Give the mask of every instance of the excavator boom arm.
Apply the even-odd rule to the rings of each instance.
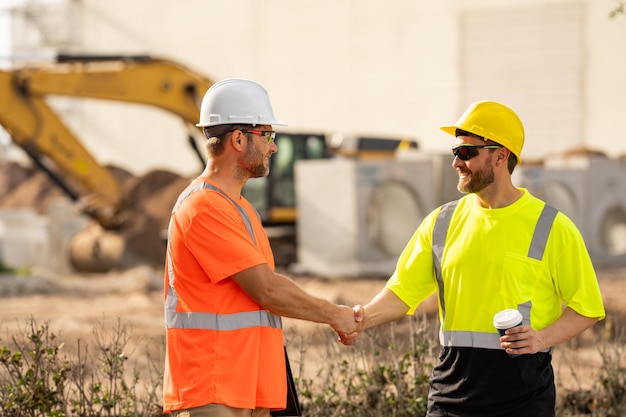
[[[120,185],[111,172],[94,158],[46,102],[46,96],[68,96],[127,102],[148,105],[167,111],[180,117],[187,126],[193,126],[198,116],[202,94],[213,84],[210,80],[174,62],[146,57],[96,57],[66,56],[56,61],[9,71],[0,71],[0,124],[9,132],[15,143],[24,149],[40,165],[45,167],[46,160],[50,159],[63,174],[81,184],[89,193],[87,212],[106,228],[116,227],[119,222],[118,214],[125,209],[125,201]]]
[[[209,79],[183,66],[171,61],[146,57],[84,57],[69,57],[65,56],[52,65],[19,69],[15,72],[16,84],[30,95],[42,96],[47,95],[59,95],[129,102],[150,105],[171,112],[189,123],[195,123],[198,117],[202,95],[213,84]]]
[[[43,98],[34,96],[23,96],[14,87],[13,76],[10,72],[0,71],[0,123],[12,137],[14,142],[24,149],[40,166],[46,167],[46,159],[52,160],[58,169],[92,192],[92,205],[95,211],[90,214],[106,227],[111,227],[115,214],[123,205],[123,196],[117,180],[106,167],[100,165],[56,114]],[[79,198],[64,185],[65,190],[74,200]]]

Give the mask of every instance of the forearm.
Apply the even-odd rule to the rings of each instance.
[[[409,307],[392,292],[387,289],[383,289],[367,304],[363,307],[365,312],[362,329],[363,330],[400,319],[406,314],[409,309]]]
[[[591,318],[583,316],[579,314],[570,308],[566,308],[560,318],[549,326],[537,332],[541,335],[543,349],[556,346],[565,342],[571,339],[590,327],[598,321],[598,318]]]
[[[280,274],[276,274],[276,278],[272,287],[268,288],[263,299],[259,300],[261,305],[274,313],[282,316],[333,325],[340,313],[340,307],[326,300],[315,297],[307,293],[294,282],[288,278]]]
[[[283,275],[274,273],[266,264],[262,264],[236,274],[232,277],[246,294],[261,306],[275,314],[282,316],[322,323],[345,329],[349,321],[354,327],[354,316],[351,309],[345,306],[338,306],[326,300],[321,299],[308,294],[289,278]]]

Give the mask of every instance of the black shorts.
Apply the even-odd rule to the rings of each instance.
[[[440,362],[433,370],[428,401],[427,417],[554,417],[556,397],[553,369],[551,363],[551,353],[541,353],[511,357],[501,350],[450,347],[446,347],[441,350]]]

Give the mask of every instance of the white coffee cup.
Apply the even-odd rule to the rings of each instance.
[[[506,309],[499,312],[495,315],[493,319],[493,323],[494,327],[499,331],[500,336],[504,336],[506,330],[511,328],[516,327],[522,324],[523,318],[522,314],[516,309]],[[508,355],[513,357],[519,355],[512,355]]]

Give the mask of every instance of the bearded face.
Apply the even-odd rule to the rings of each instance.
[[[244,176],[248,178],[257,178],[267,176],[269,173],[269,159],[273,153],[270,147],[251,135],[247,135],[247,140],[246,149],[239,164],[239,168]]]
[[[480,169],[471,170],[465,166],[456,167],[459,174],[459,181],[457,185],[458,190],[463,193],[478,193],[494,182],[494,172],[491,164],[492,160],[492,155],[490,154]]]

